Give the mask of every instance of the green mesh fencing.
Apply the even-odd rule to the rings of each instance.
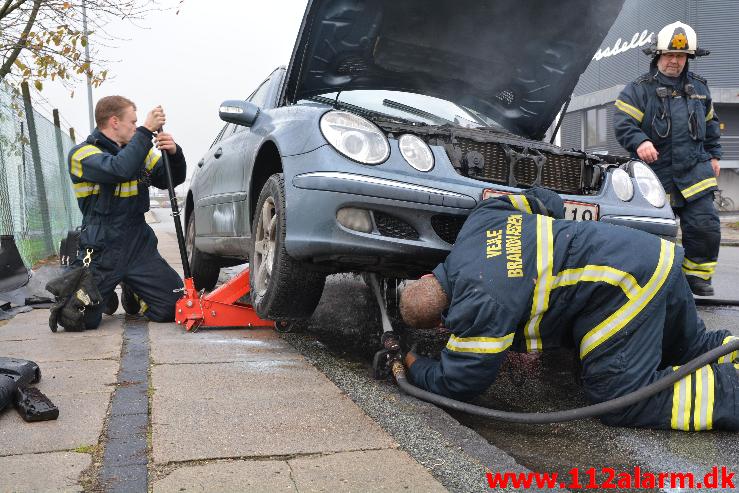
[[[0,235],[12,235],[26,265],[30,267],[40,260],[58,253],[59,241],[69,229],[73,229],[81,224],[81,215],[77,206],[67,169],[66,156],[74,144],[70,137],[37,111],[33,110],[34,129],[30,129],[25,112],[22,98],[14,95],[6,88],[0,86]]]

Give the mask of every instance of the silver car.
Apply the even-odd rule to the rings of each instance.
[[[319,300],[327,274],[346,271],[373,272],[385,277],[408,278],[429,271],[447,255],[467,215],[484,198],[540,185],[560,193],[566,202],[568,219],[595,220],[634,227],[673,239],[678,227],[660,184],[646,164],[624,158],[566,150],[542,141],[619,12],[623,2],[608,0],[527,1],[353,0],[316,0],[309,2],[288,69],[278,67],[247,100],[225,100],[219,111],[226,124],[198,165],[186,201],[187,244],[196,287],[210,289],[215,284],[220,267],[250,260],[252,300],[259,316],[279,321],[309,317]]]

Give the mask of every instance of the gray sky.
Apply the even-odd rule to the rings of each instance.
[[[122,39],[114,42],[117,48],[104,50],[103,57],[113,61],[109,66],[111,78],[93,92],[93,104],[102,96],[118,94],[128,97],[137,103],[139,122],[143,121],[146,112],[157,104],[164,106],[168,121],[166,128],[183,148],[188,162],[189,175],[224,123],[218,117],[218,108],[223,99],[245,99],[275,67],[288,64],[307,0],[207,0],[185,0],[178,16],[174,10],[151,14],[139,27],[123,21],[110,28]],[[75,128],[79,142],[89,134],[86,88],[83,80],[74,87],[74,97],[70,99],[69,90],[47,83],[41,95],[49,102],[39,102],[49,115],[52,107],[58,108],[63,118]],[[93,34],[91,45],[96,42]]]

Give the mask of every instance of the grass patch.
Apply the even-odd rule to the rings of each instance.
[[[97,450],[98,446],[96,445],[83,445],[73,449],[74,452],[79,453],[94,454]]]
[[[728,227],[732,229],[739,230],[739,222],[733,222],[735,223],[730,223],[729,222]]]

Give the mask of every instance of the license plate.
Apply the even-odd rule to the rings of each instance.
[[[579,221],[592,220],[598,220],[598,214],[599,212],[598,205],[589,203],[569,200],[564,200],[565,218],[567,219]],[[484,200],[491,197],[496,197],[511,194],[511,192],[507,192],[491,189],[483,189],[482,198]]]

